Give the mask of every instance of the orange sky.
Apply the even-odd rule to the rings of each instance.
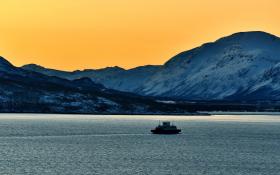
[[[203,43],[216,40],[221,37],[238,31],[261,30],[280,36],[280,0],[274,0],[151,0],[0,0],[0,54],[17,66],[29,63],[35,63],[47,67],[66,70],[93,68],[99,68],[116,65],[127,68],[148,64],[162,64],[171,57],[179,52],[198,46]]]

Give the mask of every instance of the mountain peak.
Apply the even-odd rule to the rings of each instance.
[[[12,64],[4,58],[5,57],[0,56],[0,64],[3,65],[12,66]]]
[[[5,57],[0,56],[0,70],[3,71],[8,71],[9,69],[9,71],[13,69],[14,67],[11,63],[4,58]]]
[[[46,69],[44,67],[36,64],[28,64],[24,65],[21,67],[25,69],[25,68],[28,69],[26,68],[31,69]]]
[[[118,66],[114,66],[112,67],[108,67],[101,69],[96,69],[99,70],[106,70],[117,71],[121,71],[126,70]]]
[[[67,71],[62,71],[50,68],[47,68],[37,64],[31,63],[33,64],[27,64],[22,66],[21,68],[25,70],[37,72],[41,73],[45,72],[45,73],[49,72],[49,73],[53,72],[66,73],[72,73]],[[54,75],[51,74],[47,74],[52,76]]]
[[[278,37],[272,34],[262,31],[246,31],[248,32],[243,32],[233,33],[233,34],[222,38],[217,40],[217,42],[222,41],[246,41],[244,42],[253,41],[269,41],[279,39]]]
[[[238,36],[245,35],[258,35],[259,36],[264,35],[268,35],[273,36],[273,35],[267,32],[261,31],[245,31],[241,32],[237,32],[232,34],[232,36],[236,36],[240,35]]]

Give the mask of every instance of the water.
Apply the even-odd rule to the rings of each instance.
[[[68,115],[11,115],[1,114],[0,119],[0,174],[43,174],[76,175],[97,174],[107,175],[143,174],[154,175],[158,174],[175,175],[200,175],[204,174],[215,175],[244,175],[248,174],[253,175],[269,174],[274,175],[280,174],[280,116],[229,116],[183,116],[179,117],[165,116],[90,116]],[[178,127],[182,128],[183,133],[179,135],[153,135],[148,132],[158,124],[158,120],[173,120]]]

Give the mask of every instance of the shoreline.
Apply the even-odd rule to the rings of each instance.
[[[28,115],[35,115],[33,114],[40,115],[82,115],[89,116],[87,115],[104,116],[202,116],[221,115],[280,115],[280,112],[243,112],[223,111],[199,111],[196,113],[138,113],[113,113],[68,113],[41,113],[33,112],[35,113],[29,112],[0,112],[0,115],[9,114],[14,115],[12,114],[19,115],[17,114]]]
[[[280,112],[229,112],[219,111],[215,111],[213,112],[206,112],[210,115],[280,115]]]

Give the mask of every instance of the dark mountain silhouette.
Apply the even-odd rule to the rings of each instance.
[[[130,93],[125,93],[114,90],[107,89],[103,85],[95,83],[89,78],[83,77],[72,80],[65,79],[54,76],[48,76],[34,71],[30,71],[15,67],[1,56],[0,61],[0,112],[15,112],[60,113],[76,113],[99,114],[159,114],[188,113],[182,106],[178,105],[161,103],[151,98],[144,97]]]

